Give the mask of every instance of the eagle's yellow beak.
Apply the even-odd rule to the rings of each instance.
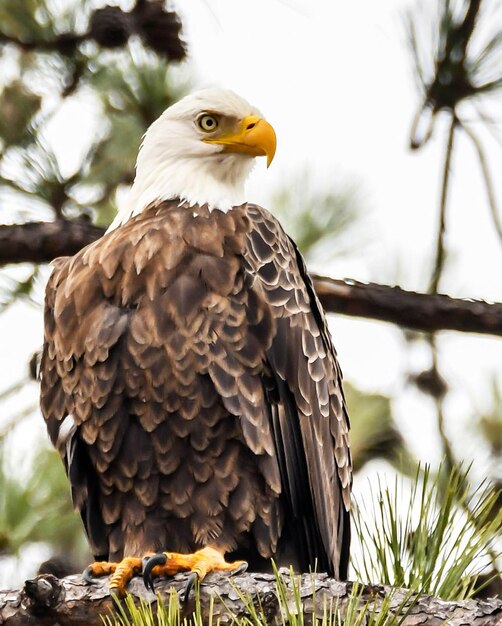
[[[204,138],[203,142],[225,146],[223,152],[243,153],[252,156],[267,156],[267,167],[269,167],[274,157],[276,149],[276,135],[272,126],[265,120],[257,116],[247,116],[240,122],[240,127],[237,132],[210,138]]]

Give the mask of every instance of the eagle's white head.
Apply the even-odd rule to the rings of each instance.
[[[258,110],[232,91],[219,89],[205,89],[189,95],[167,109],[147,130],[137,159],[135,180],[124,206],[119,211],[110,229],[115,228],[143,210],[154,201],[179,198],[191,205],[202,204],[225,211],[244,202],[244,184],[252,168],[255,156],[266,156],[268,166],[275,155],[276,139],[272,126],[262,118]]]

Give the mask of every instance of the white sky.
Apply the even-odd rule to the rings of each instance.
[[[416,154],[407,150],[409,128],[419,100],[410,69],[411,63],[405,43],[403,12],[410,3],[403,0],[237,0],[184,0],[180,5],[197,86],[217,85],[233,89],[258,106],[278,131],[278,151],[270,171],[260,162],[249,185],[249,199],[269,206],[271,193],[307,166],[320,185],[337,188],[339,181],[356,184],[365,214],[362,226],[354,231],[351,254],[316,269],[335,276],[401,284],[403,288],[423,290],[427,283],[435,231],[441,162],[443,157],[444,128],[441,122],[431,143]],[[428,352],[420,342],[409,348],[396,328],[380,323],[337,317],[331,325],[345,377],[366,390],[393,394],[395,414],[414,452],[424,460],[438,461],[438,449],[433,407],[419,392],[404,385],[407,373],[429,366]],[[451,294],[502,301],[502,249],[494,236],[477,163],[472,148],[462,139],[454,162],[453,191],[448,211],[448,245],[452,253],[443,289]],[[502,340],[458,333],[443,333],[440,338],[441,366],[452,388],[446,404],[448,427],[460,456],[475,458],[482,474],[487,461],[479,457],[472,416],[490,408],[489,395],[493,375],[502,383]],[[42,341],[41,312],[24,305],[17,305],[0,318],[0,391],[24,373],[28,357]],[[57,151],[66,158],[74,152],[76,139],[90,130],[91,113],[81,106],[67,108],[50,132]],[[34,440],[44,436],[41,419],[36,429],[31,421],[14,441],[18,455],[30,448]],[[502,149],[490,144],[489,154],[502,204],[500,177]],[[37,390],[34,384],[23,395],[23,402],[36,401]],[[0,425],[9,418],[12,403],[1,406]]]

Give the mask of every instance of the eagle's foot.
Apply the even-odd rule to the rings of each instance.
[[[153,578],[161,576],[172,576],[181,571],[189,571],[190,573],[183,595],[183,602],[187,601],[190,592],[196,580],[202,581],[209,572],[228,572],[234,575],[247,570],[247,562],[243,561],[226,562],[223,555],[213,548],[207,547],[190,554],[183,554],[168,552],[156,554],[144,561],[143,569],[143,579],[146,587],[154,593]]]
[[[95,562],[88,566],[83,573],[83,577],[86,582],[91,583],[93,578],[102,576],[111,575],[109,586],[111,592],[122,598],[126,595],[126,588],[129,582],[134,576],[142,572],[142,559],[133,557],[127,557],[118,563],[112,562]]]

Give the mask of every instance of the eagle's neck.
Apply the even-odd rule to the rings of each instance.
[[[180,203],[186,202],[190,206],[207,204],[210,210],[215,209],[226,211],[245,202],[244,189],[245,181],[253,166],[255,160],[245,155],[235,154],[214,154],[209,156],[179,157],[166,157],[165,152],[156,159],[153,153],[144,158],[143,149],[138,159],[136,178],[126,200],[109,228],[111,230],[123,224],[130,218],[140,213],[156,201],[180,199]]]

